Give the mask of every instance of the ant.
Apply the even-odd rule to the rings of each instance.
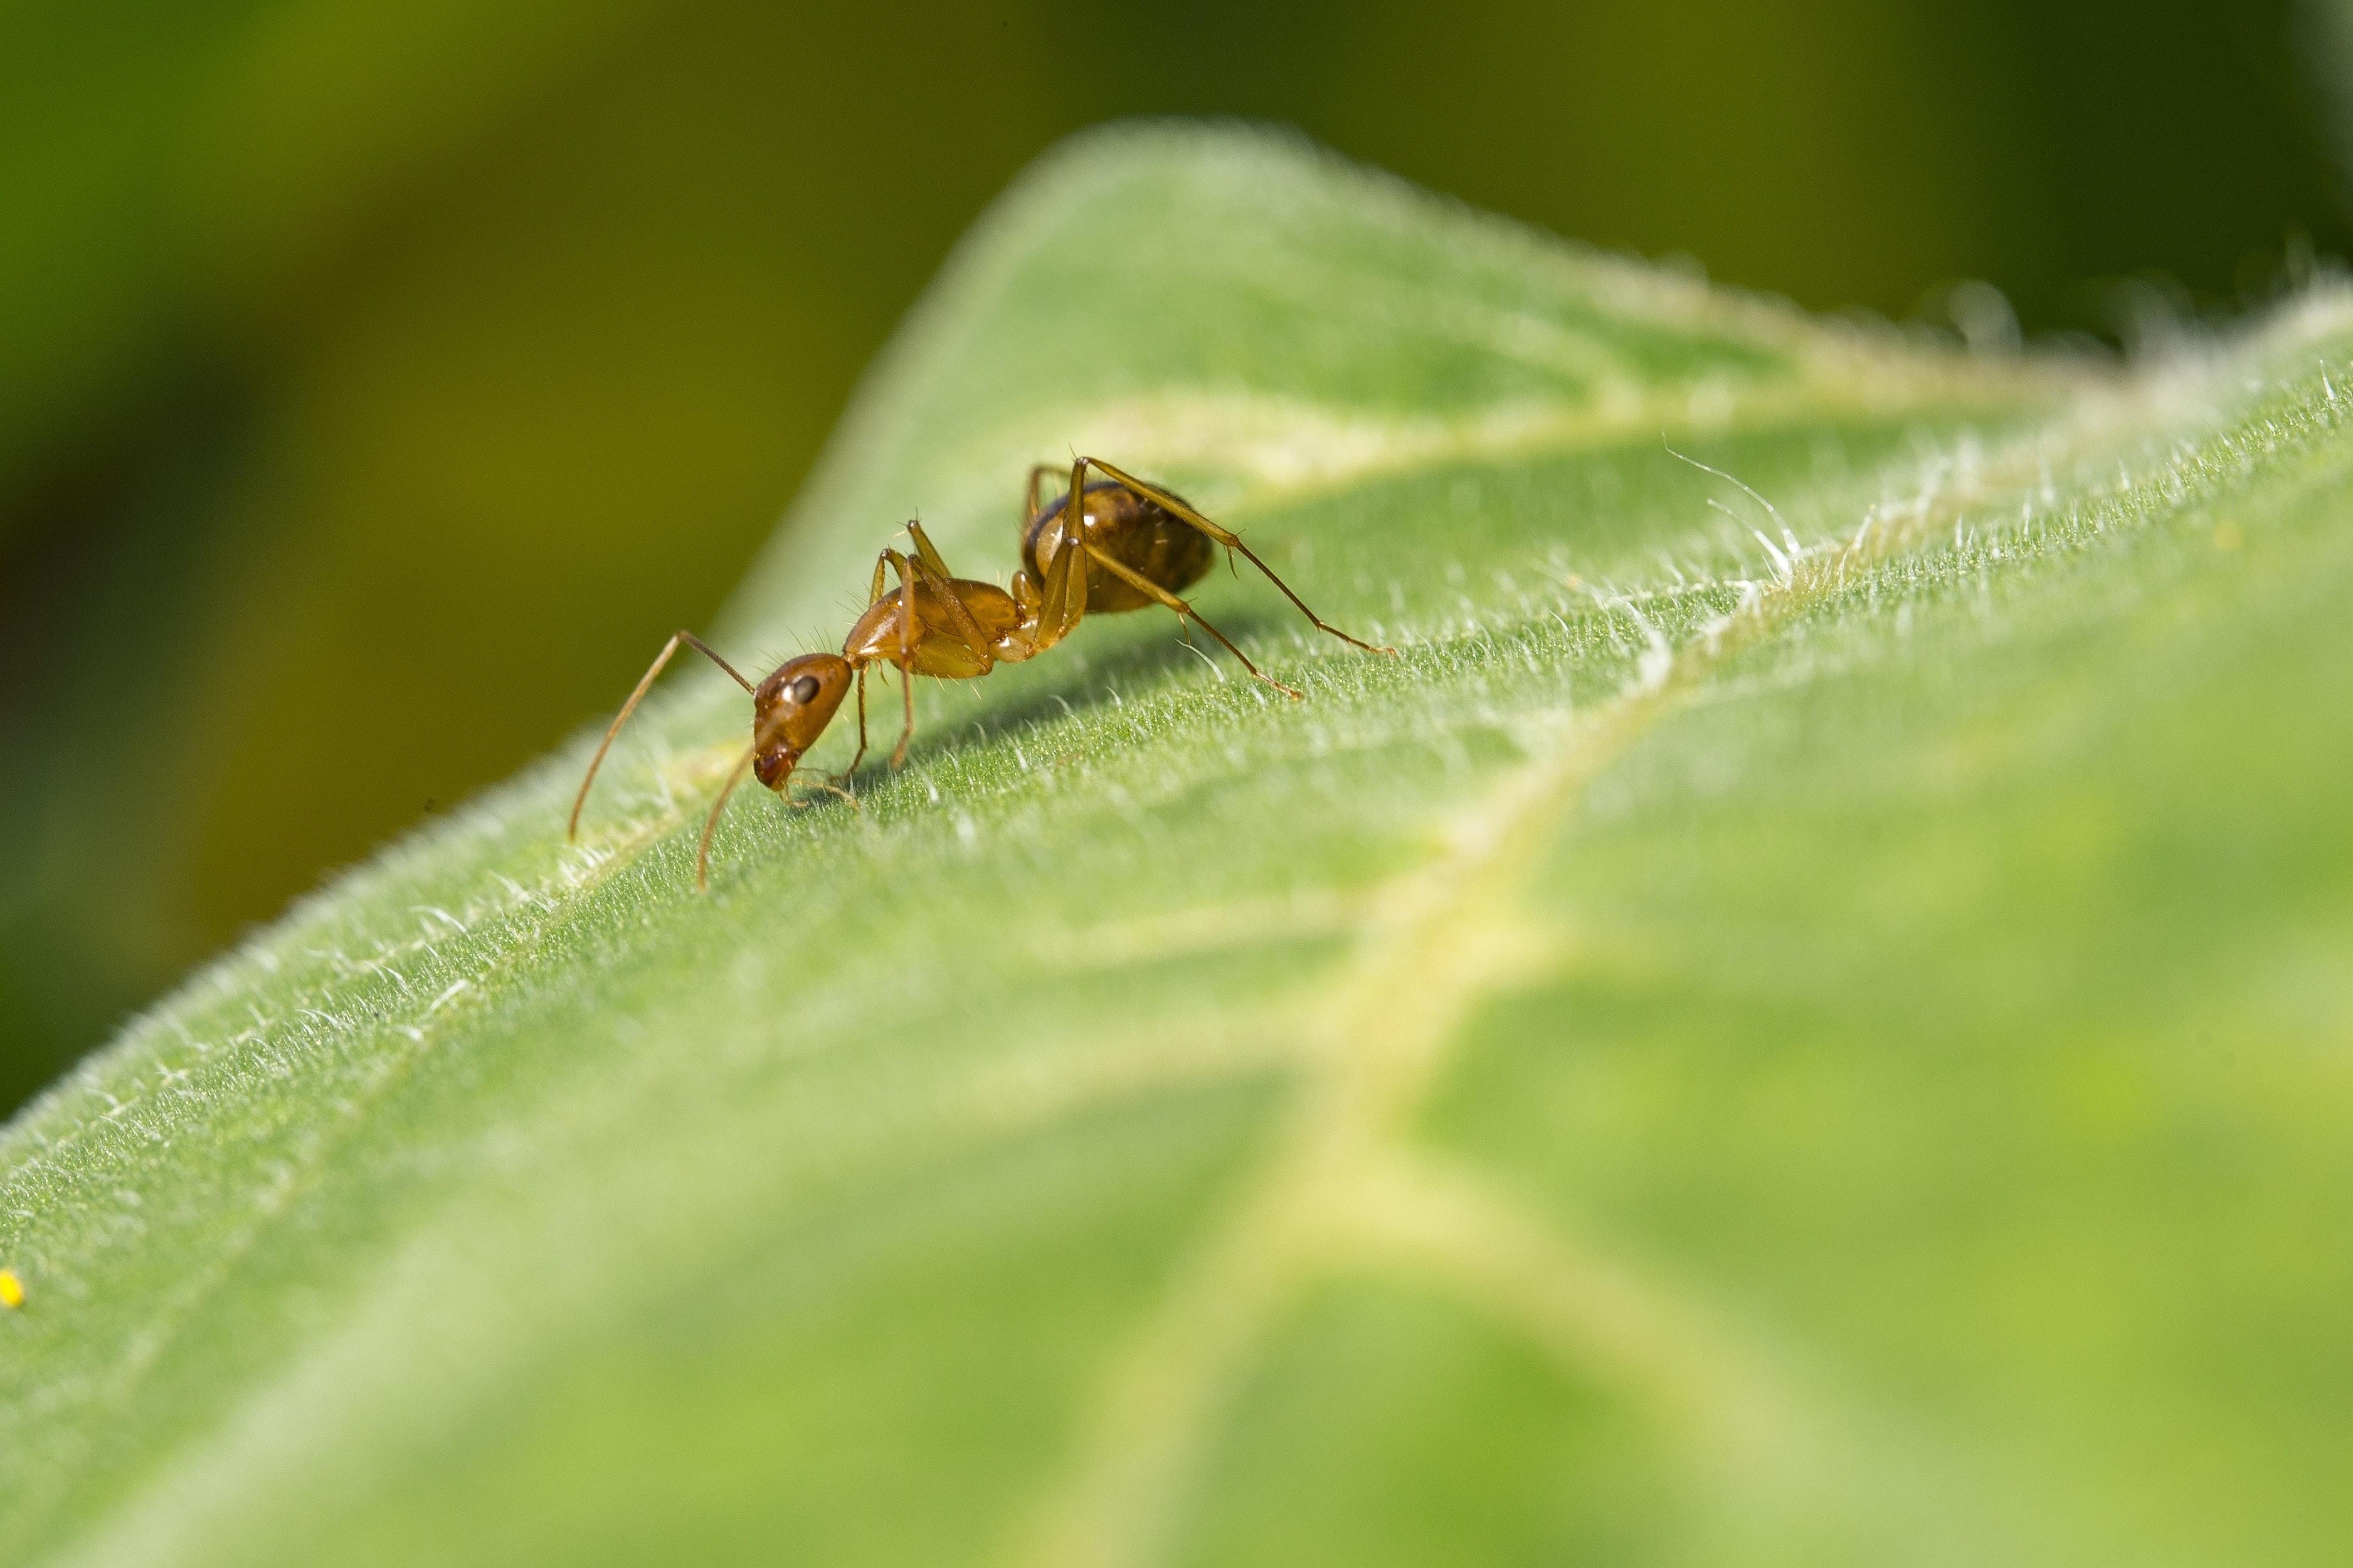
[[[907,524],[913,552],[884,548],[874,567],[867,605],[838,654],[808,654],[787,659],[756,686],[695,635],[679,630],[665,645],[608,728],[575,797],[566,833],[573,839],[590,786],[617,734],[680,647],[691,647],[713,661],[750,694],[754,703],[753,743],[732,769],[706,819],[697,854],[697,886],[707,889],[709,850],[722,811],[747,769],[779,796],[855,683],[859,725],[859,749],[839,780],[850,780],[868,749],[864,678],[870,666],[887,663],[900,670],[906,717],[890,766],[902,765],[915,728],[912,676],[969,679],[1050,649],[1089,613],[1115,613],[1160,605],[1210,634],[1254,679],[1296,700],[1303,693],[1268,676],[1177,594],[1208,574],[1218,545],[1245,555],[1317,628],[1365,651],[1394,655],[1396,649],[1362,641],[1323,620],[1236,534],[1208,519],[1180,497],[1093,458],[1079,457],[1071,467],[1068,491],[1041,508],[1039,482],[1057,464],[1031,468],[1022,510],[1021,558],[1009,589],[955,576],[917,521]],[[822,787],[856,801],[829,775]],[[1090,468],[1103,477],[1089,484]]]

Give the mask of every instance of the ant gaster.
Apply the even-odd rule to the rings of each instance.
[[[754,701],[753,742],[730,773],[706,819],[698,851],[697,885],[707,887],[709,847],[722,811],[746,769],[779,795],[852,688],[858,692],[859,747],[843,779],[852,776],[868,748],[864,681],[868,667],[884,663],[900,669],[906,717],[890,765],[903,763],[915,728],[912,675],[968,679],[1051,648],[1091,611],[1103,615],[1161,605],[1215,638],[1257,679],[1295,700],[1303,694],[1268,676],[1177,594],[1207,575],[1219,545],[1248,558],[1316,627],[1365,651],[1394,654],[1393,648],[1366,643],[1319,618],[1239,536],[1204,516],[1182,498],[1091,457],[1073,462],[1067,493],[1040,507],[1039,481],[1057,466],[1037,464],[1029,472],[1020,532],[1021,564],[1008,589],[955,576],[917,522],[907,525],[915,551],[882,550],[874,568],[867,606],[838,654],[807,654],[787,660],[755,686],[695,635],[681,630],[666,644],[608,728],[575,799],[566,837],[573,837],[592,782],[619,730],[681,646],[701,652],[747,689]],[[848,795],[829,779],[824,787]],[[1103,477],[1089,484],[1090,468]]]

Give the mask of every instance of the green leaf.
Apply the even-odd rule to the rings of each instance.
[[[1050,161],[998,205],[870,380],[820,474],[715,636],[748,663],[838,640],[893,528],[915,512],[962,572],[1008,571],[1023,468],[1086,450],[1172,483],[1244,534],[1322,612],[1402,650],[1374,658],[1314,634],[1248,569],[1202,584],[1201,610],[1308,699],[1277,699],[1152,615],[1094,617],[1052,655],[968,685],[926,687],[915,759],[849,806],[740,796],[717,836],[712,894],[692,888],[700,815],[744,733],[742,693],[705,668],[674,677],[609,763],[575,850],[561,836],[584,742],[309,900],[138,1023],[7,1130],[0,1251],[29,1293],[0,1323],[0,1539],[19,1563],[2189,1563],[2326,1562],[2353,1526],[2341,1466],[2353,1423],[2349,825],[2353,453],[2343,406],[2353,308],[2316,294],[2244,340],[2135,371],[1956,353],[1561,247],[1272,140],[1158,130],[1097,137]]]

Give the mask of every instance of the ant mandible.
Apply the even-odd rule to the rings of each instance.
[[[1296,700],[1303,694],[1267,675],[1177,594],[1208,574],[1218,545],[1245,555],[1319,629],[1367,652],[1396,653],[1353,637],[1322,619],[1240,539],[1175,494],[1090,457],[1074,460],[1067,492],[1041,508],[1039,483],[1057,465],[1033,465],[1025,493],[1018,567],[1008,590],[955,576],[917,522],[908,523],[913,552],[884,548],[874,565],[868,605],[837,654],[809,654],[788,659],[755,686],[700,638],[681,629],[667,642],[606,732],[575,800],[566,833],[573,839],[594,778],[619,730],[681,646],[702,653],[746,689],[754,702],[753,743],[731,771],[705,821],[697,856],[697,886],[707,888],[709,849],[722,810],[747,768],[769,789],[783,795],[801,757],[813,747],[854,683],[858,697],[859,744],[844,780],[854,774],[868,748],[864,678],[870,666],[885,663],[900,669],[906,717],[890,766],[902,765],[915,728],[912,676],[967,679],[987,674],[997,664],[1024,661],[1059,643],[1086,616],[1163,605],[1215,637],[1253,678]],[[1077,528],[1071,523],[1072,496],[1080,497]],[[849,796],[829,778],[824,787]],[[1089,484],[1090,468],[1103,477]]]

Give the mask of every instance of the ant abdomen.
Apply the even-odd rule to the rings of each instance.
[[[1108,480],[1085,486],[1081,514],[1083,539],[1092,551],[1111,558],[1155,586],[1175,594],[1202,580],[1215,562],[1212,540],[1154,500]],[[1024,530],[1021,551],[1025,565],[1043,583],[1053,557],[1068,538],[1066,493],[1039,510]],[[1089,561],[1085,602],[1089,613],[1116,613],[1145,608],[1163,602],[1106,568],[1100,561]]]

